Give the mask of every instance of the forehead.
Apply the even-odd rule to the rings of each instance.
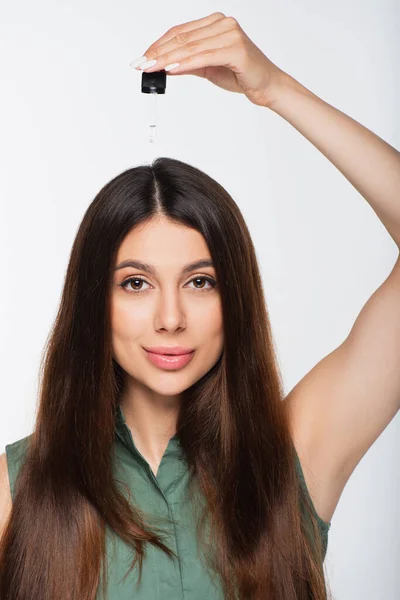
[[[178,268],[183,264],[195,259],[211,257],[205,240],[201,233],[194,229],[184,225],[171,222],[164,218],[160,218],[140,225],[129,232],[120,245],[117,256],[117,263],[129,259],[138,259],[151,263],[160,268],[170,265]]]

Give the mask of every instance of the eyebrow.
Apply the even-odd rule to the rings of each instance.
[[[115,271],[128,267],[135,268],[149,273],[155,276],[156,274],[156,269],[151,265],[137,260],[131,259],[127,259],[116,266]],[[185,265],[182,270],[182,275],[192,271],[205,267],[214,267],[212,260],[208,259],[202,259]]]

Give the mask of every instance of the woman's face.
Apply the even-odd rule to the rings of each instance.
[[[118,250],[112,295],[112,333],[113,357],[129,377],[157,393],[170,396],[178,394],[191,386],[210,370],[220,357],[223,349],[223,328],[219,286],[213,287],[206,277],[217,283],[213,266],[199,266],[183,273],[186,265],[202,260],[212,261],[204,238],[198,231],[179,224],[173,224],[163,217],[158,217],[132,230],[125,238]],[[153,364],[144,348],[153,346],[181,346],[195,350],[189,363],[182,367],[175,367],[171,370]],[[125,261],[139,261],[152,267],[155,273],[151,273],[142,268],[131,266],[118,267]],[[126,281],[126,288],[120,285]]]

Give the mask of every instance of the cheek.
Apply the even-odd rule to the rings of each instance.
[[[144,308],[136,307],[134,311],[129,303],[119,302],[114,304],[112,311],[112,328],[113,338],[117,338],[121,340],[129,338],[131,340],[140,335],[148,327],[149,317],[148,312]]]
[[[144,333],[147,328],[146,322],[143,318],[137,311],[133,312],[132,308],[127,309],[123,302],[113,307],[111,323],[112,333],[112,349],[113,357],[121,366],[126,371],[133,352],[138,340],[144,339]]]
[[[198,340],[198,344],[202,347],[202,359],[206,361],[207,365],[213,364],[220,356],[223,349],[224,338],[223,333],[223,320],[221,308],[219,303],[216,303],[213,307],[209,307],[207,311],[203,313],[194,326],[197,331],[196,339]]]
[[[208,308],[208,310],[203,313],[202,318],[203,330],[209,335],[218,335],[222,333],[223,323],[221,305],[219,301],[216,301],[216,303]]]

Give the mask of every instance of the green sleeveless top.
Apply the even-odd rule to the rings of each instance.
[[[107,528],[106,542],[107,562],[109,577],[108,586],[105,596],[108,600],[179,600],[203,600],[208,597],[217,600],[223,600],[222,586],[218,578],[213,578],[199,558],[196,537],[196,523],[191,505],[186,499],[185,493],[188,483],[188,471],[177,433],[170,439],[155,476],[148,463],[136,447],[120,406],[118,406],[115,434],[115,459],[113,465],[116,479],[127,486],[134,499],[136,505],[146,512],[146,517],[150,524],[152,516],[163,517],[172,521],[162,521],[162,528],[166,535],[165,542],[179,557],[179,564],[174,558],[170,558],[161,550],[149,543],[143,563],[142,580],[139,588],[136,588],[139,568],[137,563],[127,578],[123,579],[132,561],[132,549],[113,532]],[[5,446],[6,451],[12,499],[14,499],[14,487],[31,435]],[[328,533],[331,523],[327,523],[318,516],[310,498],[314,514],[318,522],[323,544],[325,558],[328,540]],[[296,467],[302,486],[309,497],[300,462],[296,452]],[[96,599],[101,598],[98,592]],[[154,523],[160,527],[160,522]]]

